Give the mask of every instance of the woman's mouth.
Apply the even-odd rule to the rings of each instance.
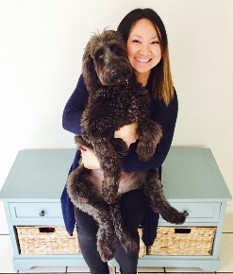
[[[138,57],[134,58],[139,62],[143,63],[147,63],[152,60],[150,59],[152,58],[147,58]]]

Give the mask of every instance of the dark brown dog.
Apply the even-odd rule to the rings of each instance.
[[[144,172],[123,173],[120,157],[128,153],[128,148],[122,139],[114,139],[114,132],[122,126],[136,122],[138,126],[138,139],[136,152],[141,160],[146,161],[152,157],[162,136],[162,129],[158,124],[150,119],[150,100],[148,92],[135,79],[128,59],[124,42],[116,31],[109,30],[93,36],[87,45],[83,58],[83,77],[89,93],[88,103],[83,114],[81,123],[83,130],[82,136],[76,136],[76,142],[81,146],[87,146],[93,149],[100,163],[101,171],[92,171],[85,168],[81,165],[70,174],[67,185],[69,195],[76,206],[93,217],[97,222],[99,226],[97,238],[97,247],[103,261],[107,261],[113,258],[117,240],[118,239],[126,250],[133,253],[138,252],[138,244],[124,228],[119,207],[119,199],[122,193],[135,189],[143,188],[146,196],[147,196],[154,211],[159,212],[164,219],[173,223],[183,223],[186,217],[186,213],[180,213],[168,203],[163,193],[157,169]]]

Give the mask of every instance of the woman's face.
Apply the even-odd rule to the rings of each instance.
[[[129,35],[127,42],[127,51],[129,60],[131,64],[135,71],[137,78],[147,77],[148,80],[151,69],[157,65],[160,62],[162,54],[161,51],[158,34],[153,24],[150,20],[146,19],[141,19],[136,22]]]

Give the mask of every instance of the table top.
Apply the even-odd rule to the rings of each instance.
[[[231,196],[223,177],[212,153],[209,148],[187,147],[172,147],[162,167],[162,182],[164,186],[164,191],[167,197],[174,199],[180,198],[185,199],[210,199],[231,200]]]
[[[65,185],[69,170],[75,155],[75,149],[31,149],[29,150],[21,150],[18,154],[0,193],[0,199],[15,200],[38,199],[59,200],[63,189]],[[162,167],[162,182],[164,186],[164,191],[167,198],[173,200],[181,199],[186,200],[195,199],[196,201],[205,199],[216,200],[230,200],[231,196],[221,173],[210,149],[206,148],[184,147],[172,147]]]

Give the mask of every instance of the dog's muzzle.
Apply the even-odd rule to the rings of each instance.
[[[109,71],[109,78],[107,79],[111,80],[109,82],[110,85],[126,85],[131,77],[132,73],[132,71],[131,67],[125,66],[121,66],[113,68]]]

